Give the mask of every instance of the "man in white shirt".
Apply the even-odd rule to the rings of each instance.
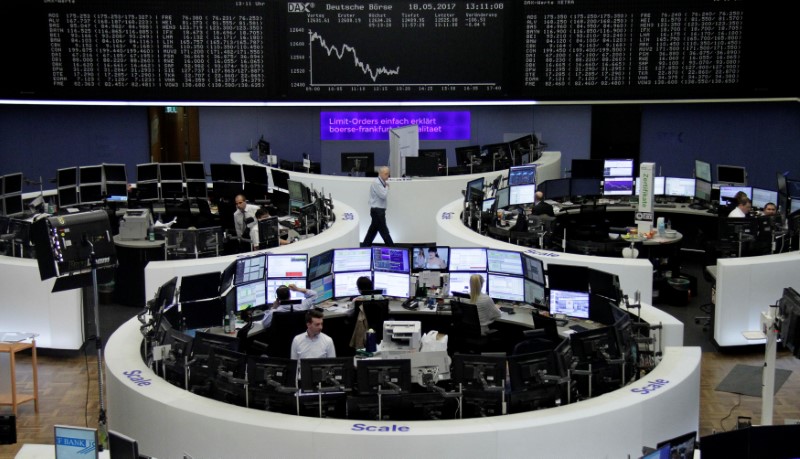
[[[234,213],[234,224],[236,235],[240,241],[245,242],[241,246],[240,251],[247,251],[251,250],[249,237],[252,226],[257,226],[256,217],[256,213],[260,206],[248,204],[244,195],[240,194],[235,197],[236,210]]]
[[[729,213],[728,218],[745,218],[749,215],[752,206],[751,201],[748,197],[744,196],[737,199],[737,206]]]
[[[274,312],[305,311],[313,308],[317,296],[317,292],[311,289],[307,289],[298,287],[294,284],[282,285],[276,289],[276,299],[271,308],[264,311],[264,316],[262,319],[262,324],[265,329],[270,327]],[[300,304],[294,305],[281,303],[289,300],[291,296],[290,291],[298,291],[304,294],[304,298]]]
[[[323,323],[323,312],[312,309],[306,313],[306,319],[307,331],[296,336],[293,340],[291,347],[290,358],[296,360],[318,358],[331,358],[336,357],[335,347],[332,339],[327,335],[322,333]]]

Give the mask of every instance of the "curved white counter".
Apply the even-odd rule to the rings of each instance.
[[[390,181],[390,190],[388,199],[387,222],[394,242],[436,242],[435,226],[427,222],[440,207],[460,197],[463,201],[462,192],[470,180],[484,176],[488,184],[499,175],[507,176],[507,170],[465,175],[460,175],[394,180]],[[359,241],[363,239],[370,224],[368,200],[370,186],[375,178],[310,174],[297,172],[289,172],[291,179],[299,181],[307,185],[351,206],[363,218],[359,234]],[[561,177],[561,152],[544,152],[541,158],[532,164],[537,164],[537,182]],[[253,160],[248,153],[230,153],[231,164],[239,164],[262,165]],[[379,235],[376,241],[382,241]]]

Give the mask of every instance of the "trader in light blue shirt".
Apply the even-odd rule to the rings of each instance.
[[[389,232],[386,221],[387,198],[389,186],[388,181],[390,174],[390,169],[386,166],[379,167],[379,175],[370,187],[369,201],[371,222],[364,240],[363,246],[367,246],[371,245],[376,235],[380,233],[385,245],[392,246],[394,244]]]
[[[336,357],[335,347],[332,339],[327,335],[322,333],[323,323],[323,312],[312,309],[306,313],[306,319],[307,331],[296,336],[293,340],[291,347],[290,357],[295,360],[319,358],[331,358]]]

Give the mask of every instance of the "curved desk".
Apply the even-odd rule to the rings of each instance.
[[[388,200],[387,223],[395,242],[435,242],[436,231],[431,218],[442,205],[458,198],[463,201],[462,193],[470,180],[484,176],[488,184],[499,175],[507,175],[507,170],[473,174],[391,180]],[[319,190],[352,207],[363,219],[358,236],[359,241],[363,240],[370,223],[368,202],[369,188],[375,178],[309,174],[298,172],[289,172],[291,178]],[[541,158],[532,164],[537,164],[537,181],[559,178],[561,174],[561,152],[544,152]],[[250,153],[231,153],[230,158],[233,164],[263,165],[251,159]],[[397,171],[391,171],[396,176]]]
[[[112,336],[106,346],[109,427],[137,439],[142,453],[158,457],[183,457],[184,453],[197,457],[251,458],[258,457],[369,457],[396,458],[419,457],[456,458],[473,457],[490,458],[529,457],[533,450],[538,457],[589,458],[639,456],[642,445],[655,445],[658,441],[698,429],[699,412],[700,348],[669,347],[665,351],[663,360],[647,377],[619,390],[588,400],[557,408],[489,418],[439,421],[368,421],[308,418],[254,410],[227,404],[196,395],[167,383],[145,366],[139,351],[142,338],[136,318],[122,325]]]

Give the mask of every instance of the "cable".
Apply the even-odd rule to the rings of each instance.
[[[738,394],[738,398],[737,402],[730,410],[727,416],[726,416],[720,420],[720,425],[722,429],[723,433],[724,432],[728,431],[724,428],[724,421],[731,416],[734,410],[740,405],[741,401],[741,394]]]
[[[88,355],[86,351],[86,342],[82,347],[83,349],[85,362],[86,374],[87,381],[86,382],[86,393],[85,398],[84,413],[85,427],[89,427],[88,416],[88,409],[89,397],[90,385],[91,381],[90,379],[89,368]],[[87,343],[93,339],[91,336],[87,341]]]

